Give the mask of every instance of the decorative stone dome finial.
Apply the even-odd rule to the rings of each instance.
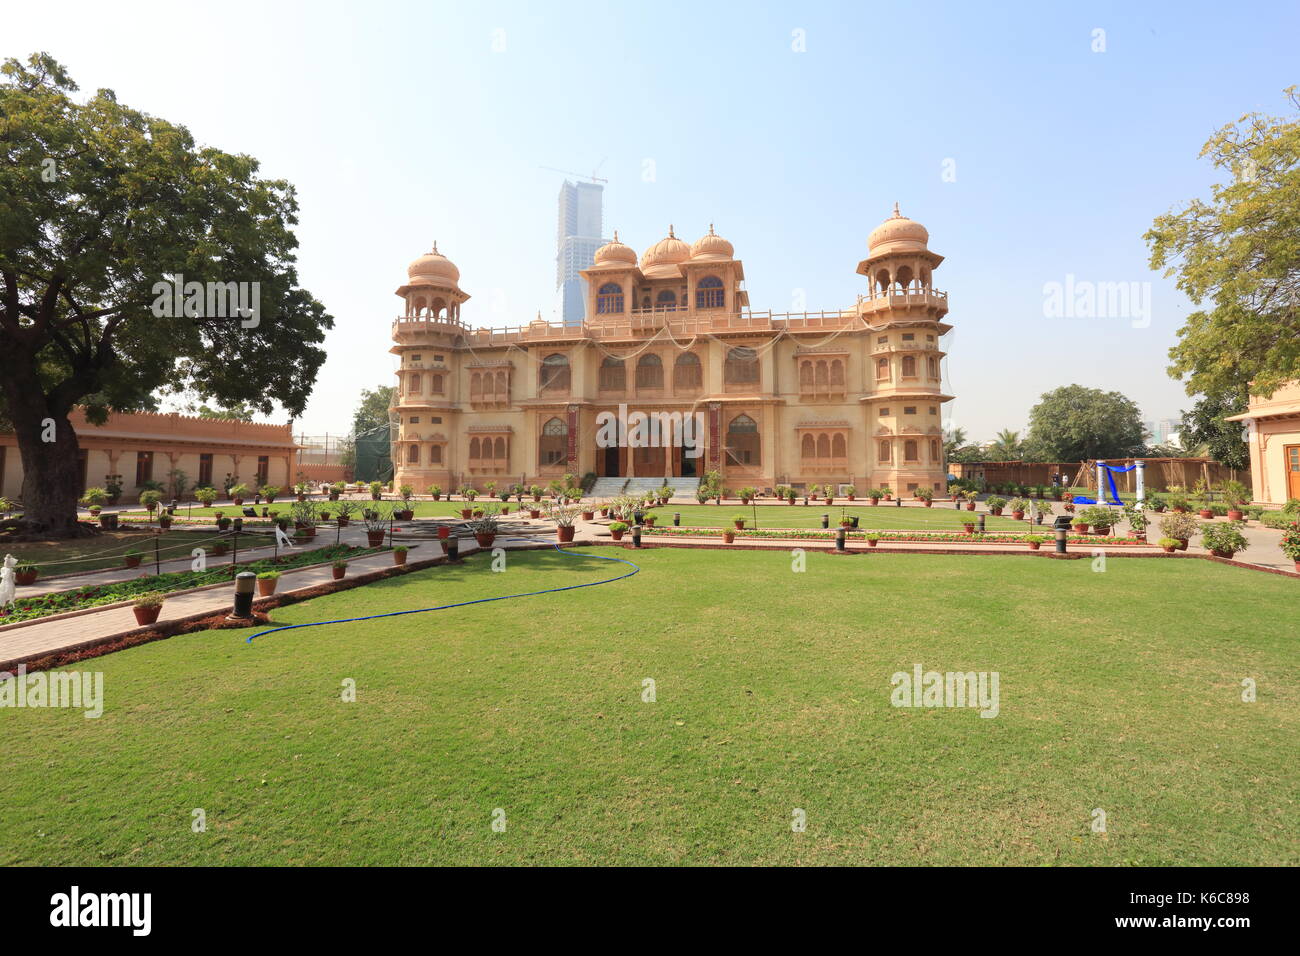
[[[430,251],[412,262],[408,268],[408,276],[412,281],[418,278],[448,281],[454,286],[458,282],[460,275],[458,268],[446,257],[439,251],[435,240]]]
[[[891,218],[902,218],[899,207],[899,202],[896,200],[894,204],[893,215]]]
[[[899,204],[895,201],[893,214],[872,231],[868,239],[869,252],[872,257],[887,252],[928,252],[928,230],[920,223],[903,216],[899,210]]]
[[[672,224],[670,224],[668,232],[668,238],[676,238],[674,232],[674,228]]]
[[[714,224],[710,223],[709,232],[694,243],[691,249],[691,259],[731,259],[734,254],[734,248],[730,242],[717,235],[714,230]]]

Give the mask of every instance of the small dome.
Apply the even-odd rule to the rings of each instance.
[[[613,240],[600,247],[594,254],[594,264],[626,264],[634,266],[637,264],[637,256],[633,249],[619,241],[617,231],[615,231]]]
[[[722,237],[716,235],[711,223],[709,233],[696,241],[691,248],[691,259],[732,259],[734,252],[734,246]]]
[[[453,284],[457,284],[460,276],[458,268],[448,259],[437,251],[436,241],[431,251],[421,256],[412,262],[408,268],[408,276],[412,281],[421,278],[449,281]]]
[[[894,214],[870,233],[868,240],[869,252],[873,256],[887,252],[917,252],[928,251],[928,231],[923,225],[900,214],[897,203],[895,203]]]
[[[646,250],[641,257],[641,267],[644,272],[659,267],[656,271],[665,274],[674,274],[678,272],[674,267],[690,258],[692,249],[683,241],[676,238],[670,225],[668,236]]]

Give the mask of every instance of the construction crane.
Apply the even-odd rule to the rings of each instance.
[[[589,176],[573,171],[565,170],[552,167],[540,166],[538,167],[546,170],[558,172],[571,176],[583,179],[589,179],[593,182],[608,183],[608,180],[596,176],[596,173],[606,160],[602,159],[601,163],[597,166]]]

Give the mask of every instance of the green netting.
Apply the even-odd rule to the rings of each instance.
[[[374,429],[357,435],[355,439],[355,450],[356,458],[354,472],[355,480],[367,482],[376,480],[387,482],[393,478],[393,466],[391,458],[391,426],[380,426]]]

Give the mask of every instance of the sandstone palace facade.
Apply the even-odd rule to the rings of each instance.
[[[712,230],[691,245],[670,233],[639,256],[617,238],[600,248],[585,275],[588,288],[586,319],[579,325],[553,325],[540,319],[517,329],[469,329],[460,312],[469,295],[460,287],[459,269],[435,248],[410,264],[407,283],[396,289],[404,307],[391,328],[399,376],[392,410],[400,420],[393,456],[396,484],[411,484],[421,494],[429,485],[542,484],[567,473],[606,477],[679,478],[679,486],[716,469],[728,488],[852,484],[859,490],[887,485],[897,493],[947,487],[940,414],[944,403],[942,338],[946,331],[947,295],[933,288],[932,275],[944,258],[929,250],[927,229],[896,212],[869,235],[868,256],[857,265],[867,287],[852,307],[838,312],[780,314],[751,310],[733,245]],[[600,440],[601,412],[618,414],[621,405],[627,413],[702,415],[702,453],[694,456],[680,446],[632,447]]]

